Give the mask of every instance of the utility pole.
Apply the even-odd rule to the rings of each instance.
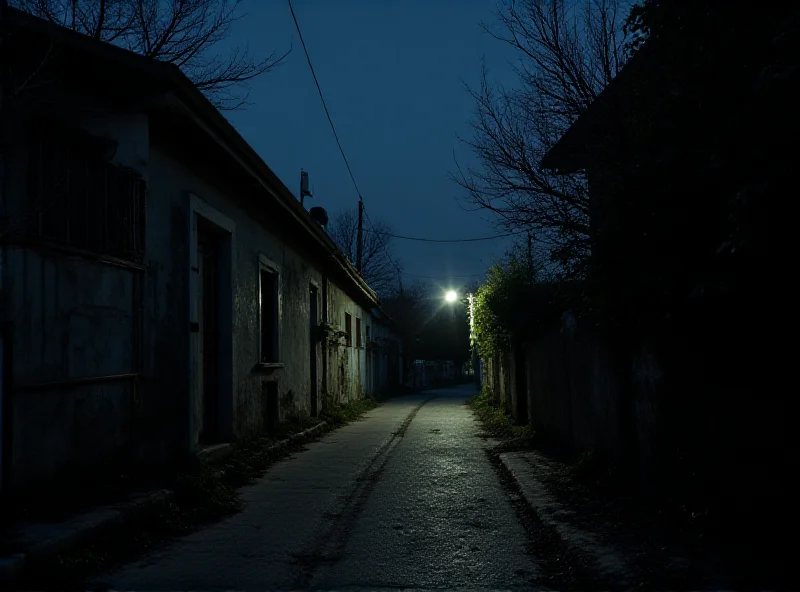
[[[358,207],[358,220],[357,243],[357,270],[359,274],[362,272],[363,244],[363,224],[364,210],[363,199],[359,198]]]
[[[527,236],[527,256],[528,272],[529,278],[532,282],[534,278],[533,263],[533,257],[532,248],[533,238],[529,230]]]

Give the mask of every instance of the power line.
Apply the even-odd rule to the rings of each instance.
[[[359,200],[363,201],[362,196],[357,184],[351,168],[340,141],[330,114],[314,69],[297,19],[293,8],[291,0],[287,0],[293,20],[311,72],[321,100],[323,107],[331,128],[340,152],[342,156],[349,174],[358,196]]]
[[[473,274],[457,275],[443,274],[435,276],[430,276],[404,272],[404,275],[425,279],[459,279],[481,277],[485,276],[487,272]]]
[[[375,226],[367,213],[366,209],[362,204],[362,210],[364,217],[373,229],[372,232],[378,237],[380,241],[380,245],[389,261],[393,266],[399,275],[403,275],[399,265],[393,259],[386,245],[385,241],[382,237],[380,233],[375,230]]]
[[[363,197],[359,189],[348,160],[344,151],[328,108],[306,46],[291,0],[287,0],[293,20],[311,72],[327,118],[350,177],[362,206],[363,214],[375,232],[374,225],[363,207]],[[385,253],[388,259],[399,275],[403,275],[399,266],[392,258],[386,246],[384,239],[379,236],[381,246]]]
[[[363,208],[363,198],[340,140],[325,100],[300,28],[291,0],[287,0],[292,18],[302,46],[328,121],[354,187]],[[437,242],[446,243],[469,242],[487,240],[509,236],[516,233],[512,233],[490,237],[483,237],[471,239],[440,240],[410,237],[378,232],[364,208],[362,213],[372,228],[372,232],[379,237],[381,246],[388,259],[401,278],[403,274],[399,266],[394,260],[389,252],[382,235],[405,240],[414,240],[426,242]],[[450,277],[476,277],[483,274],[475,274],[467,276],[447,276]],[[418,277],[427,277],[414,274],[406,274]],[[440,279],[438,278],[428,277],[428,279]]]
[[[491,236],[470,238],[458,239],[436,239],[417,237],[411,237],[393,234],[387,232],[383,232],[372,230],[373,233],[382,235],[398,239],[416,241],[436,243],[460,243],[484,241],[497,239],[520,234],[527,231],[519,231],[496,235]]]

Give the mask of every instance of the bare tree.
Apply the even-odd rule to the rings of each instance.
[[[598,96],[623,65],[625,54],[624,20],[627,15],[627,4],[621,0],[507,0],[498,4],[496,26],[483,26],[490,35],[513,48],[519,58],[514,68],[518,84],[511,88],[492,84],[484,64],[479,86],[468,90],[476,102],[471,138],[461,139],[477,157],[478,165],[465,167],[458,164],[453,179],[467,190],[469,203],[497,215],[499,226],[509,230],[530,229],[564,273],[580,275],[583,271],[590,244],[588,192],[584,175],[558,175],[539,166],[542,157]]]
[[[398,281],[398,275],[401,269],[389,252],[391,241],[391,230],[388,224],[380,219],[364,227],[363,234],[362,276],[372,289],[381,295],[387,294],[394,289]],[[358,227],[358,213],[356,208],[341,210],[334,215],[328,229],[330,236],[348,258],[355,264],[357,253]]]
[[[116,45],[148,57],[177,65],[198,88],[221,110],[232,110],[243,106],[247,102],[249,81],[273,69],[284,61],[290,50],[283,53],[273,52],[264,58],[256,58],[245,44],[233,46],[225,56],[214,49],[216,45],[229,36],[232,24],[246,15],[240,11],[241,0],[11,0],[11,6],[102,41]]]

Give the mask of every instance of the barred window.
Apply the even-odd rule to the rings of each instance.
[[[31,150],[28,171],[28,203],[27,230],[29,237],[139,263],[144,259],[144,222],[146,182],[135,172],[108,162],[110,143],[104,139],[71,130],[67,133],[50,131],[36,134]]]

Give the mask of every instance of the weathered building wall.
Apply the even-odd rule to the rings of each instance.
[[[351,317],[351,342],[348,346],[345,338],[341,338],[328,346],[327,383],[326,403],[345,403],[356,398],[361,398],[365,394],[366,380],[366,350],[365,345],[366,323],[371,322],[369,310],[354,302],[341,288],[330,282],[328,292],[328,315],[329,323],[336,327],[338,331],[346,332],[346,313]],[[358,346],[357,329],[357,319],[361,319],[361,347]]]
[[[372,316],[371,323],[371,338],[373,345],[367,352],[367,364],[366,368],[369,387],[368,393],[373,396],[389,393],[397,390],[402,382],[402,348],[397,336],[389,325],[382,320]]]
[[[59,475],[99,466],[113,459],[129,459],[133,422],[137,289],[140,271],[124,264],[112,264],[88,254],[44,248],[36,242],[7,246],[3,274],[3,296],[8,318],[15,321],[13,441],[13,487],[23,489]],[[83,129],[117,141],[122,147],[134,143],[135,151],[117,150],[113,163],[144,172],[140,164],[147,159],[147,121],[140,117],[121,115],[107,118],[94,117],[92,126],[84,122]],[[28,198],[27,176],[29,140],[26,125],[19,125],[15,145],[11,198],[6,203],[11,219],[19,221],[23,228]]]
[[[189,320],[189,238],[183,229],[190,221],[190,194],[229,220],[235,229],[231,276],[233,352],[232,433],[239,437],[264,429],[264,406],[263,381],[276,381],[284,409],[290,405],[307,412],[311,411],[309,307],[309,287],[322,285],[322,274],[279,238],[277,228],[269,228],[240,207],[234,199],[198,176],[183,164],[156,148],[152,152],[151,175],[152,179],[151,202],[160,204],[160,213],[153,213],[149,218],[153,240],[149,242],[148,257],[152,266],[162,271],[165,282],[153,281],[151,299],[155,305],[152,318],[155,327],[167,320],[171,329],[163,335],[186,334]],[[276,266],[280,280],[279,358],[284,367],[266,374],[259,369],[260,312],[259,277],[262,262],[265,258]],[[151,360],[156,384],[166,369],[155,368],[155,360]],[[184,363],[184,390],[190,389],[188,371]],[[184,352],[190,348],[189,343],[183,342]]]

